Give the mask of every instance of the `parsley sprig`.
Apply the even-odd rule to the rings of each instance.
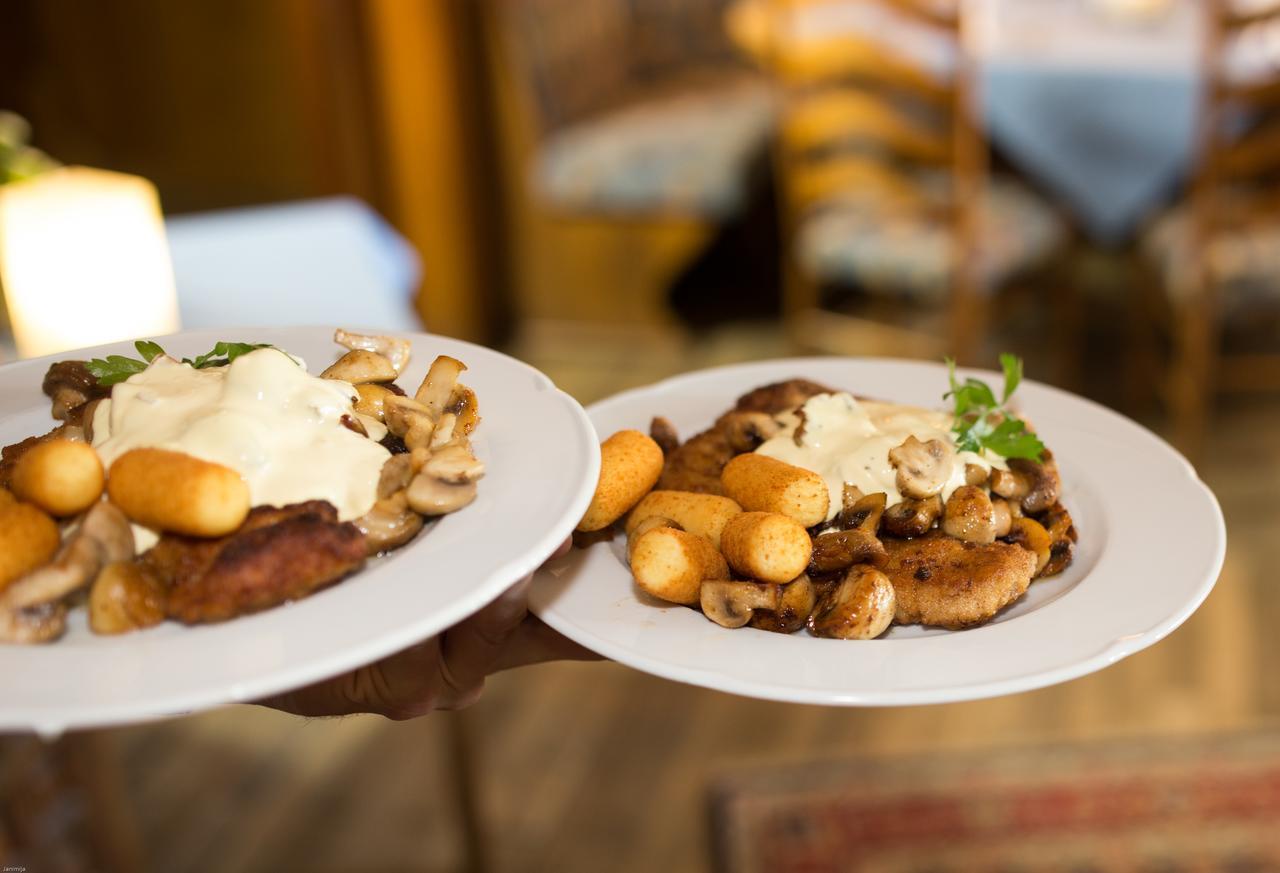
[[[91,359],[86,366],[102,386],[110,386],[126,380],[131,376],[144,370],[157,357],[166,353],[161,346],[152,341],[136,341],[135,347],[141,356],[141,360],[119,355],[111,355],[103,359]],[[238,357],[255,349],[272,347],[265,343],[258,344],[218,341],[212,350],[193,358],[183,358],[182,361],[198,369],[228,365]]]
[[[1026,424],[1009,411],[1007,404],[1022,379],[1023,367],[1021,359],[1009,352],[999,355],[1004,377],[1003,392],[998,402],[992,389],[983,381],[969,376],[962,384],[957,377],[955,360],[946,358],[949,374],[950,390],[943,398],[953,398],[955,422],[952,429],[959,450],[980,452],[985,449],[1007,458],[1025,458],[1039,462],[1045,447],[1036,435],[1028,430]]]

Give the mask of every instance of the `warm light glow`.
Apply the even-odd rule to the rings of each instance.
[[[66,167],[42,174],[29,180],[0,187],[0,277],[19,354],[30,357],[135,337],[164,335],[179,329],[179,317],[174,278],[157,194],[150,182],[138,177],[80,167]]]

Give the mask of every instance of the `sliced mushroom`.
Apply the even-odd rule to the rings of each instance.
[[[409,340],[383,335],[364,335],[337,329],[334,335],[334,342],[351,350],[366,350],[383,356],[391,363],[397,375],[402,373],[410,358],[411,344]]]
[[[843,520],[846,516],[853,512],[854,508],[861,499],[865,496],[863,491],[859,487],[848,482],[842,484],[842,494],[840,518]]]
[[[444,415],[453,414],[456,420],[455,432],[465,436],[473,432],[480,422],[477,397],[472,389],[459,383],[455,387],[445,407]]]
[[[942,526],[945,533],[957,539],[975,543],[986,544],[994,542],[997,530],[997,521],[995,509],[986,491],[976,486],[967,485],[956,489],[946,503]]]
[[[354,406],[356,412],[374,418],[380,422],[385,422],[384,402],[387,396],[394,396],[394,393],[383,385],[372,383],[354,385],[358,398]]]
[[[26,609],[12,609],[0,610],[0,642],[27,644],[48,642],[61,636],[65,630],[67,609],[64,603],[58,601],[39,605]]]
[[[993,507],[995,520],[995,534],[996,538],[1005,537],[1009,532],[1014,516],[1009,502],[1002,499],[996,499],[991,501]]]
[[[938,439],[922,442],[914,434],[888,453],[889,460],[897,470],[896,477],[897,487],[904,497],[916,499],[928,498],[939,494],[951,476],[955,456],[950,446]]]
[[[699,592],[701,609],[709,619],[725,628],[738,628],[747,624],[756,609],[776,610],[780,602],[780,590],[777,584],[721,580],[706,580],[701,583]]]
[[[883,492],[876,492],[871,494],[859,497],[851,506],[845,497],[845,506],[842,510],[839,518],[840,526],[847,528],[857,528],[873,535],[877,532],[886,507],[887,495]],[[846,485],[846,490],[852,486]]]
[[[104,398],[98,398],[88,402],[81,408],[80,423],[83,433],[85,442],[89,444],[93,443],[93,421],[97,411],[101,403]]]
[[[434,420],[424,405],[411,398],[390,394],[383,398],[384,421],[392,435],[402,438],[415,426],[429,428],[434,428]]]
[[[356,385],[367,383],[392,382],[396,377],[397,373],[391,362],[385,357],[373,352],[361,349],[356,349],[345,354],[321,373],[321,378],[344,381]]]
[[[765,441],[777,433],[780,427],[773,417],[763,412],[745,411],[734,411],[723,417],[718,424],[722,426],[722,431],[731,449],[737,453],[744,453],[753,451]]]
[[[1030,490],[1031,483],[1027,477],[1011,469],[994,469],[990,476],[990,487],[992,492],[1011,501],[1019,502]]]
[[[943,505],[939,495],[923,500],[905,500],[886,509],[881,520],[881,528],[889,535],[902,538],[921,536],[929,531],[942,513]]]
[[[989,476],[989,471],[985,468],[976,464],[969,463],[965,465],[965,482],[967,485],[980,486],[987,484]]]
[[[132,560],[134,553],[134,536],[129,521],[122,512],[111,503],[104,501],[96,504],[85,514],[80,524],[62,545],[52,561],[16,580],[0,596],[0,610],[27,609],[43,603],[53,602],[91,583],[103,565],[111,562]]]
[[[1040,462],[1022,458],[1014,458],[1009,461],[1010,468],[1025,477],[1029,485],[1029,490],[1022,498],[1022,509],[1029,514],[1037,514],[1048,509],[1058,501],[1061,490],[1061,480],[1056,463],[1050,451],[1045,449]]]
[[[820,598],[808,622],[809,632],[820,637],[867,640],[875,638],[885,631],[893,620],[896,608],[896,594],[890,581],[884,574],[868,565],[854,565],[838,585]]]
[[[379,499],[367,513],[354,521],[365,537],[367,555],[373,555],[394,549],[410,541],[425,525],[422,516],[411,510],[406,490],[400,490],[388,497]]]
[[[803,628],[816,605],[818,595],[817,588],[807,574],[803,574],[782,587],[778,607],[774,610],[756,609],[749,623],[751,627],[771,632],[788,634],[793,633]]]
[[[166,592],[160,580],[146,568],[136,563],[123,561],[106,564],[94,580],[90,593],[88,607],[89,623],[92,630],[100,634],[118,634],[156,625],[165,619],[166,613]]]
[[[472,482],[453,484],[445,482],[424,473],[419,473],[412,481],[407,492],[408,502],[415,512],[428,516],[438,516],[454,512],[470,504],[475,499],[477,492],[476,484]]]
[[[1044,570],[1049,561],[1052,544],[1049,534],[1040,523],[1031,518],[1023,517],[1014,520],[1006,540],[1021,546],[1036,555],[1036,571],[1037,576]]]
[[[650,436],[659,446],[665,455],[668,455],[681,445],[676,427],[667,419],[661,416],[652,418],[650,428]]]
[[[424,406],[433,420],[438,418],[444,411],[452,396],[459,375],[467,369],[465,364],[452,357],[441,355],[433,361],[423,381],[415,394],[415,399]]]
[[[436,424],[430,441],[429,448],[434,450],[444,446],[454,439],[454,433],[458,418],[452,413],[444,413]]]
[[[884,546],[876,536],[858,528],[824,533],[814,538],[809,567],[811,573],[825,573],[846,568],[855,564],[881,564],[887,556]]]
[[[71,421],[75,412],[92,399],[105,397],[110,394],[111,389],[100,384],[97,379],[88,369],[86,362],[77,360],[58,361],[51,365],[44,378],[41,389],[52,401],[52,417],[60,421]]]
[[[377,487],[377,498],[381,500],[388,498],[408,487],[415,472],[410,454],[398,454],[392,456],[385,461],[380,472],[379,481]]]
[[[431,455],[422,467],[424,473],[451,484],[460,484],[474,482],[484,476],[484,464],[472,455],[469,449],[459,445],[451,445],[440,449]]]

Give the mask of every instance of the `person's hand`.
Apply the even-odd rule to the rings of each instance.
[[[258,702],[266,706],[299,715],[316,716],[373,713],[399,720],[422,716],[434,711],[465,708],[479,698],[487,675],[514,667],[559,659],[590,660],[599,657],[558,634],[527,612],[527,591],[532,577],[526,577],[481,611],[435,637],[352,672]],[[567,552],[568,541],[557,550],[556,557]]]

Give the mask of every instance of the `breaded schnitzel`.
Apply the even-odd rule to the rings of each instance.
[[[254,508],[240,529],[225,538],[203,539],[167,534],[139,560],[163,582],[168,590],[168,616],[189,624],[220,621],[297,599],[335,582],[361,566],[365,559],[365,537],[354,524],[337,522],[337,510],[326,501],[309,501],[280,508],[264,506]]]
[[[731,429],[742,413],[760,413],[774,415],[801,405],[812,396],[832,392],[831,388],[803,379],[792,379],[757,388],[739,398],[733,410],[721,416],[711,428],[689,439],[666,455],[663,472],[657,484],[656,489],[716,494],[724,494],[719,476],[727,462],[744,449],[735,446],[731,438]]]
[[[881,570],[893,584],[896,596],[896,621],[901,624],[922,624],[960,630],[982,624],[1025,593],[1036,569],[1035,554],[1017,545],[998,541],[990,544],[976,544],[935,533],[915,539],[884,538],[883,543],[888,556]]]

